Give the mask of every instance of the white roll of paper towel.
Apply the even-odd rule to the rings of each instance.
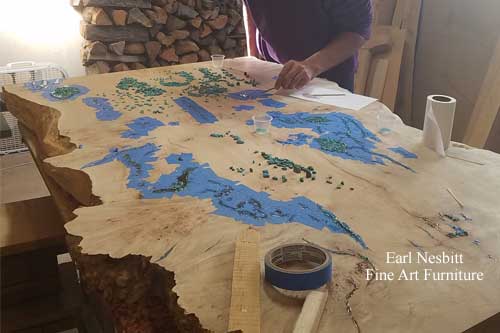
[[[440,95],[432,95],[427,97],[427,103],[423,133],[423,141],[426,146],[434,150],[441,156],[446,156],[445,152],[450,145],[453,127],[456,105],[456,99],[448,96]]]

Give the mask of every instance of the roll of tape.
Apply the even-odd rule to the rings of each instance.
[[[268,252],[265,257],[265,279],[274,286],[283,289],[295,291],[313,290],[319,288],[329,282],[332,278],[332,262],[330,254],[321,248],[313,245],[297,243],[298,244],[289,244],[277,247]]]

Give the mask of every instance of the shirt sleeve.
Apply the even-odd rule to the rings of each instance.
[[[369,40],[371,33],[371,28],[373,16],[372,0],[324,0],[324,7],[328,14],[334,34],[345,32],[353,32],[361,35],[364,39]]]

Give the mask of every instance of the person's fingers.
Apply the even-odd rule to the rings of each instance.
[[[279,90],[282,86],[283,88],[283,81],[286,76],[291,69],[292,68],[293,68],[294,63],[295,62],[291,61],[285,64],[282,70],[279,75],[277,80],[275,84],[275,89]]]
[[[303,68],[299,65],[295,65],[293,69],[292,68],[284,78],[282,82],[283,87],[286,89],[293,89],[297,77],[303,72]]]
[[[294,87],[296,89],[300,89],[304,87],[310,80],[309,76],[304,71],[303,75],[302,75],[296,79]]]

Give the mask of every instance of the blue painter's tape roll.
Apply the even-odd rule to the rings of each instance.
[[[299,244],[290,244],[277,247],[268,252],[265,257],[265,279],[274,286],[283,289],[295,291],[313,290],[321,287],[329,282],[332,278],[333,271],[332,266],[331,255],[321,248],[313,245],[297,243]]]

